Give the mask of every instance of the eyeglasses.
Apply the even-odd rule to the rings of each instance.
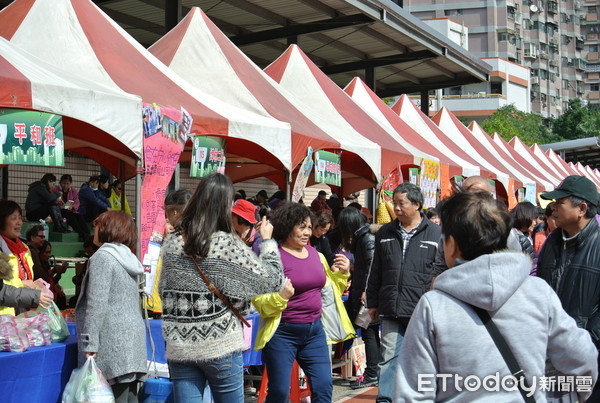
[[[42,235],[36,235],[36,237],[43,239],[47,238],[46,237],[43,233]]]

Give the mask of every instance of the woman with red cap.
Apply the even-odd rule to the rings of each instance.
[[[258,234],[254,226],[257,222],[255,205],[247,200],[239,199],[234,202],[232,209],[232,214],[233,228],[238,235],[248,246],[252,246],[257,235]]]

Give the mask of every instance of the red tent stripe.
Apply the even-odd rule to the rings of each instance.
[[[0,55],[0,87],[3,91],[0,91],[0,105],[4,107],[21,108],[32,108],[31,84],[28,78],[23,75],[20,71],[13,66],[4,58]]]
[[[0,25],[0,35],[6,39],[11,40],[14,34],[15,34],[24,18],[29,12],[36,0],[23,0],[19,1],[15,1],[8,6],[2,9],[2,13],[7,16],[4,23]]]
[[[155,65],[120,34],[98,10],[91,1],[78,1],[70,0],[87,38],[103,67],[119,87],[127,92],[139,95],[146,102],[151,103],[155,102],[164,106],[176,108],[183,106],[194,118],[192,130],[198,133],[207,133],[223,135],[228,135],[228,123],[226,119],[202,104],[159,70]]]

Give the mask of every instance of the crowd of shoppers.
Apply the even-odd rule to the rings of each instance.
[[[531,203],[521,202],[511,211],[492,197],[489,180],[475,176],[466,179],[456,194],[426,212],[420,187],[404,182],[393,191],[394,220],[382,226],[372,225],[357,202],[344,207],[336,200],[335,218],[324,191],[308,206],[287,201],[282,191],[269,198],[265,190],[248,199],[221,173],[202,178],[193,194],[188,191],[170,192],[165,201],[167,223],[153,295],[144,307],[162,316],[168,363],[176,402],[202,401],[207,384],[215,402],[242,402],[244,398],[243,361],[245,316],[254,305],[261,317],[255,348],[261,350],[269,380],[266,401],[287,402],[294,361],[305,371],[313,402],[332,402],[331,344],[354,337],[354,327],[361,328],[367,362],[364,375],[350,385],[354,388],[378,386],[377,401],[526,401],[528,389],[534,401],[600,401],[600,392],[596,385],[600,339],[600,227],[597,220],[599,197],[595,184],[581,176],[568,176],[554,191],[541,194],[542,198],[555,201],[544,211],[545,220],[536,234],[534,228],[541,211]],[[30,186],[27,215],[42,220],[50,215],[58,232],[70,226],[79,233],[84,219],[94,222],[94,236],[88,239],[90,260],[78,270],[79,294],[76,311],[80,362],[93,355],[112,388],[117,402],[136,402],[146,368],[145,338],[138,279],[144,270],[135,255],[137,229],[118,180],[109,187],[107,177],[93,176],[76,192],[69,175],[63,175],[58,187],[51,173]],[[16,203],[2,200],[0,208],[0,313],[49,304],[52,298],[34,282],[38,276],[53,286],[55,300],[60,301],[58,282],[62,268],[48,264],[52,251],[41,224],[29,227],[26,244],[21,240],[22,212]],[[517,387],[493,391],[440,381],[441,377],[484,377],[496,374],[501,378],[514,375]],[[544,377],[576,377],[583,380],[572,390],[544,390],[539,383]],[[347,288],[348,300],[344,307],[341,295]],[[431,377],[423,388],[423,374]]]

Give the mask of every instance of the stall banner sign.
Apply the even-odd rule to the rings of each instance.
[[[315,155],[315,182],[329,184],[335,186],[341,186],[341,158],[339,154],[323,151],[318,151],[314,153]]]
[[[523,187],[519,187],[517,191],[517,202],[520,203],[524,201],[525,201],[525,188]]]
[[[440,166],[439,162],[429,160],[422,158],[420,165],[420,174],[419,181],[421,190],[424,197],[424,201],[423,208],[434,208],[438,202],[438,195],[440,188],[440,183],[439,179],[440,175]]]
[[[525,184],[525,192],[524,201],[527,201],[535,205],[536,205],[536,201],[537,195],[536,190],[536,186],[537,185],[529,183],[531,184]]]
[[[225,154],[225,138],[221,137],[205,136],[195,136],[193,139],[193,144],[190,174],[191,177],[203,177],[216,172],[224,174],[225,170],[226,157]]]
[[[382,184],[381,190],[388,191],[392,191],[403,182],[403,178],[400,166],[399,166],[393,170],[387,175]]]
[[[299,169],[294,186],[292,194],[292,202],[298,202],[303,196],[306,185],[312,169],[313,163],[312,159],[313,151],[312,147],[308,147],[307,155],[303,161]]]
[[[419,168],[410,168],[408,169],[409,177],[409,183],[411,183],[418,186],[419,172]]]
[[[141,210],[140,231],[141,253],[145,274],[145,292],[151,293],[155,278],[157,265],[165,226],[164,200],[168,186],[192,127],[192,118],[183,108],[179,109],[143,103],[144,145],[144,176],[141,191]]]
[[[36,165],[41,166],[64,166],[64,144],[62,115],[26,110],[0,108],[0,164]]]

